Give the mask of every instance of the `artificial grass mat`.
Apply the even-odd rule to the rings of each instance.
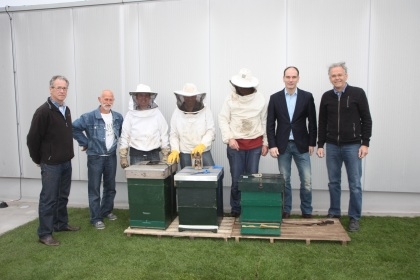
[[[129,226],[129,210],[116,209],[114,213],[119,217],[114,221],[105,220],[106,227],[103,231],[95,229],[89,222],[89,210],[85,208],[70,208],[69,213],[70,224],[83,227],[79,232],[62,232],[54,233],[54,237],[62,244],[57,247],[51,247],[38,243],[37,231],[38,219],[0,236],[0,279],[187,279],[383,279],[420,279],[420,217],[410,218],[388,217],[363,217],[361,221],[361,231],[349,234],[352,240],[345,247],[339,242],[312,241],[309,246],[303,241],[277,240],[272,244],[265,240],[243,239],[239,241],[207,238],[163,237],[136,235],[129,237],[122,232]],[[342,224],[347,227],[348,218],[342,218]]]

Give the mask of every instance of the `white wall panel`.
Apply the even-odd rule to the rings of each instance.
[[[229,81],[232,76],[237,74],[241,68],[245,67],[250,69],[260,82],[258,90],[264,94],[268,103],[270,95],[281,88],[282,68],[286,60],[286,49],[285,40],[286,36],[285,13],[285,6],[284,1],[250,1],[236,0],[232,1],[214,0],[210,2],[210,52],[211,88],[213,96],[217,96],[212,102],[212,108],[216,121],[224,100],[230,92],[231,88]],[[219,129],[217,124],[217,136],[212,153],[215,160],[218,164],[224,166],[226,175],[223,184],[230,186],[231,182],[229,166],[226,153],[226,145],[222,143]],[[278,173],[277,161],[268,155],[260,159],[260,171],[267,173]]]
[[[419,169],[417,164],[419,153],[417,147],[420,131],[418,127],[418,118],[420,99],[420,95],[417,90],[418,72],[420,61],[419,53],[420,45],[420,2],[415,0],[400,1],[396,0],[384,0],[380,1],[374,0],[372,4],[370,62],[369,81],[369,98],[373,122],[373,135],[366,168],[366,188],[375,191],[408,192],[419,192],[420,188],[417,181]]]
[[[2,139],[0,147],[0,176],[5,177],[20,177],[20,167],[18,154],[20,147],[17,145],[22,138],[18,138],[18,134],[17,125],[19,121],[16,117],[16,108],[14,84],[12,49],[11,32],[10,23],[8,15],[5,13],[0,15],[0,54],[2,54],[0,61],[0,94],[2,102],[0,113],[0,118],[2,121]]]
[[[34,164],[30,158],[26,143],[26,136],[29,130],[33,114],[37,108],[45,102],[50,95],[49,90],[49,82],[52,76],[57,75],[64,75],[69,79],[70,85],[66,102],[73,114],[73,108],[76,108],[75,104],[75,77],[73,28],[72,19],[72,9],[61,9],[59,10],[50,10],[15,13],[13,19],[15,29],[16,47],[16,55],[17,89],[20,102],[19,107],[19,113],[21,121],[20,133],[22,138],[23,173],[26,178],[40,178],[40,169]]]
[[[103,89],[109,89],[113,91],[115,99],[113,109],[124,116],[122,99],[126,93],[121,91],[123,81],[122,74],[124,73],[121,66],[124,62],[120,36],[123,22],[121,19],[120,5],[106,5],[108,6],[88,7],[74,9],[74,56],[76,71],[76,106],[73,111],[73,119],[79,118],[81,114],[92,111],[98,107],[99,103],[97,98]],[[79,148],[73,161],[73,173],[80,172],[78,179],[87,180],[87,157],[85,152],[80,152]],[[118,167],[117,180],[125,180],[124,172]]]
[[[139,31],[138,4],[130,4],[128,5],[124,5],[120,10],[121,16],[120,20],[123,22],[122,29],[120,34],[121,54],[123,58],[122,64],[120,68],[123,84],[120,90],[121,94],[121,99],[117,102],[121,102],[123,108],[121,112],[124,117],[128,110],[129,92],[134,90],[139,82],[140,72],[140,68]]]
[[[349,84],[364,88],[367,92],[368,76],[369,32],[370,2],[363,0],[352,1],[340,0],[313,1],[309,0],[287,1],[287,65],[296,65],[300,71],[300,82],[297,87],[313,93],[317,110],[317,119],[319,110],[319,104],[323,93],[332,88],[328,78],[328,66],[336,62],[345,61],[349,69]],[[328,189],[328,179],[325,158],[321,159],[315,155],[311,156],[313,189]],[[292,179],[295,188],[299,188],[299,179],[296,168],[294,166]],[[342,189],[348,189],[347,176],[343,165],[342,178]]]
[[[229,79],[243,67],[248,67],[260,81],[259,89],[269,101],[270,95],[284,87],[282,79],[284,67],[295,64],[300,70],[301,79],[298,87],[313,92],[317,108],[323,92],[331,88],[327,74],[327,65],[339,61],[346,61],[349,68],[349,84],[364,88],[368,96],[373,119],[373,133],[369,155],[364,162],[363,187],[370,198],[376,193],[420,192],[416,182],[416,158],[415,141],[420,135],[415,115],[420,99],[415,87],[420,45],[420,2],[416,0],[325,0],[321,1],[301,0],[180,0],[176,1],[147,1],[101,5],[62,6],[12,11],[16,57],[16,85],[18,104],[14,104],[10,30],[7,14],[0,9],[0,51],[3,55],[0,65],[0,92],[4,106],[0,114],[5,121],[3,130],[8,132],[1,142],[0,177],[19,177],[18,145],[15,130],[19,130],[24,178],[40,178],[39,170],[29,157],[25,140],[33,113],[49,96],[49,80],[53,75],[63,74],[71,81],[66,103],[70,107],[74,119],[99,105],[96,98],[102,89],[108,88],[114,91],[116,98],[114,109],[125,115],[128,108],[128,92],[133,90],[139,82],[147,84],[159,93],[157,101],[168,123],[176,105],[173,91],[181,88],[185,82],[195,83],[199,89],[208,93],[206,103],[212,110],[216,124],[216,138],[212,151],[216,163],[225,167],[225,186],[230,187],[229,166],[217,123],[217,117],[223,102],[230,89]],[[324,209],[327,202],[327,175],[325,160],[312,156],[313,187],[324,197],[314,202],[314,209]],[[75,141],[76,156],[73,162],[73,180],[86,180],[86,155],[80,152]],[[268,156],[261,159],[260,172],[278,173],[277,161]],[[296,194],[299,181],[294,167],[292,179]],[[117,181],[125,182],[123,171],[118,167]],[[348,188],[346,175],[343,171],[343,189]],[[382,205],[374,205],[368,210],[374,212]],[[300,201],[296,196],[293,207],[298,207]],[[344,196],[342,209],[348,207]],[[17,127],[15,107],[20,123]]]
[[[169,125],[172,113],[176,106],[176,100],[173,92],[182,88],[185,82],[194,83],[202,91],[209,93],[209,69],[208,6],[208,0],[184,0],[180,1],[155,1],[139,3],[139,54],[140,76],[134,87],[140,82],[148,85],[159,94],[156,100]],[[206,100],[208,104],[211,97],[210,93]]]

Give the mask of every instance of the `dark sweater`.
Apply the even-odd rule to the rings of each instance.
[[[70,109],[66,106],[65,118],[55,105],[48,98],[47,102],[40,106],[34,113],[29,132],[27,136],[27,145],[29,149],[29,154],[33,161],[37,164],[43,163],[48,164],[59,164],[71,160],[74,156],[72,130],[72,123]]]
[[[318,148],[323,148],[324,144],[327,143],[338,145],[353,144],[358,143],[369,147],[370,138],[372,133],[372,121],[367,98],[363,89],[347,85],[346,89],[339,99],[332,89],[323,94],[320,105],[319,112],[318,141]]]

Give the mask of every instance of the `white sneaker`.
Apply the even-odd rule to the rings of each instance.
[[[111,213],[106,216],[109,220],[116,220],[117,218],[117,216],[115,214]]]
[[[96,222],[93,226],[97,229],[105,229],[105,224],[101,221],[97,221],[99,222]]]

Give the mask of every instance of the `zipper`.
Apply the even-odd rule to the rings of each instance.
[[[354,138],[356,138],[355,129],[355,123],[353,123],[353,130]]]
[[[338,119],[337,128],[338,132],[337,137],[337,145],[340,145],[340,104],[341,96],[342,92],[339,96],[338,94]]]

